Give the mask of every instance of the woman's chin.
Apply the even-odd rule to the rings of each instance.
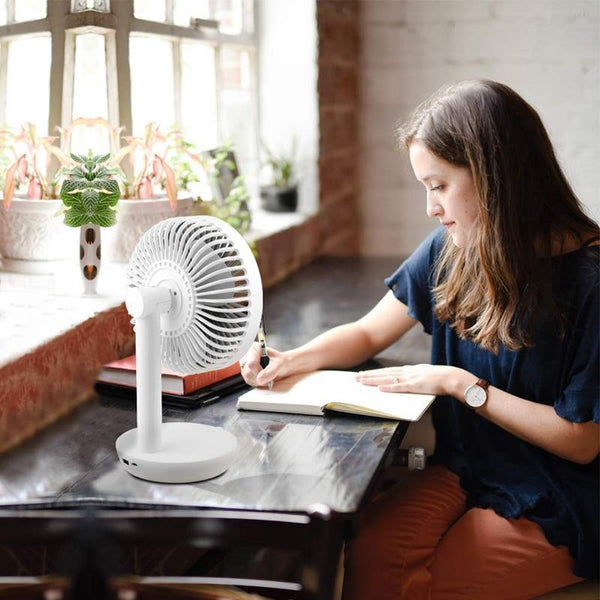
[[[459,248],[464,248],[472,246],[476,243],[472,232],[469,234],[465,234],[464,231],[458,230],[454,224],[449,232],[448,232],[455,246]]]
[[[455,246],[459,248],[463,248],[465,245],[465,241],[463,236],[458,233],[454,232],[450,232],[450,235]]]

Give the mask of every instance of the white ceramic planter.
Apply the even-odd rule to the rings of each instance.
[[[166,198],[146,200],[120,200],[117,206],[117,223],[113,227],[105,228],[103,232],[102,252],[103,260],[114,262],[128,262],[131,255],[139,239],[150,227],[159,222],[170,217],[190,215],[194,199],[188,197],[178,199],[176,210],[172,211]]]
[[[35,200],[14,197],[8,212],[0,203],[0,252],[3,268],[12,271],[35,273],[45,273],[54,271],[57,261],[74,258],[77,246],[78,230],[64,225],[61,210],[62,204],[60,200]]]

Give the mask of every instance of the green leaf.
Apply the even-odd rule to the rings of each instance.
[[[112,194],[119,193],[119,186],[117,181],[113,179],[105,178],[101,178],[89,183],[89,187],[103,192]]]
[[[121,196],[112,194],[107,194],[100,192],[100,196],[98,204],[97,203],[98,210],[102,210],[106,208],[110,208],[116,206]]]
[[[60,193],[62,198],[62,194],[71,194],[76,191],[80,191],[82,187],[81,184],[81,180],[77,179],[65,179],[62,184]]]
[[[99,200],[99,191],[92,189],[84,189],[81,193],[81,200],[86,212],[90,214],[94,213]]]
[[[87,161],[87,157],[80,155],[72,153],[71,152],[70,156],[74,162],[80,163],[84,163]]]
[[[69,194],[61,194],[61,198],[64,205],[68,207],[77,206],[82,206],[81,194],[80,190]]]
[[[64,220],[64,224],[71,227],[79,227],[89,222],[89,217],[83,212],[75,208],[70,208],[65,214]]]
[[[96,212],[90,219],[91,222],[102,227],[110,227],[116,224],[116,213],[110,209]]]
[[[113,170],[109,169],[104,166],[100,166],[95,172],[95,179],[109,178],[113,173],[114,175]]]
[[[108,154],[94,156],[93,159],[94,163],[99,164],[106,162],[110,157],[110,153],[106,153]]]
[[[74,168],[66,172],[72,177],[70,178],[77,178],[86,179],[86,173],[79,167],[74,167]]]

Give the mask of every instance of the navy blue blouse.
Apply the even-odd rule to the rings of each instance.
[[[586,248],[551,259],[558,275],[557,293],[566,312],[568,327],[566,337],[559,339],[550,321],[542,319],[535,335],[533,347],[512,351],[501,346],[497,355],[459,337],[447,322],[438,321],[433,312],[432,286],[436,260],[445,240],[446,232],[442,226],[428,236],[411,256],[385,281],[396,297],[409,308],[409,315],[420,322],[432,338],[432,364],[457,366],[515,396],[552,406],[560,417],[572,422],[600,421],[600,375],[599,371],[600,295],[599,247]],[[436,448],[433,461],[443,464],[459,475],[461,484],[467,495],[467,507],[491,508],[506,518],[525,517],[539,524],[552,545],[565,545],[575,560],[574,574],[583,577],[598,577],[599,543],[599,458],[583,466],[561,458],[514,436],[449,396],[439,396],[434,403],[432,413],[436,434]]]

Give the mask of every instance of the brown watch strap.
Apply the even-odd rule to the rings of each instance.
[[[485,390],[487,391],[490,384],[489,382],[481,378],[476,382],[476,386],[477,385],[481,387]]]

